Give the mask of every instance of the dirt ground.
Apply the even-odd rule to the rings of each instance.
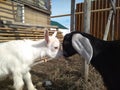
[[[44,63],[42,63],[33,67],[31,71],[32,79],[34,84],[38,90],[84,90],[85,87],[86,89],[87,90],[106,90],[103,84],[101,77],[97,71],[90,65],[89,76],[88,82],[86,84],[84,81],[82,77],[82,73],[83,67],[82,63],[82,59],[79,55],[75,55],[71,57],[70,56],[70,61],[66,61],[65,59],[58,59],[52,60],[48,62]],[[12,83],[13,85],[13,81],[11,79],[7,79],[3,81],[0,81],[0,90],[13,90]],[[42,83],[46,81],[50,81],[52,84],[52,85],[48,87],[44,87]],[[24,90],[27,90],[25,86]]]

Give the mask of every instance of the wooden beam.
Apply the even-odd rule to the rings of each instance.
[[[8,11],[2,10],[0,10],[0,12],[8,14],[13,15],[13,13]]]
[[[71,16],[70,29],[71,31],[75,31],[75,0],[71,0]]]
[[[92,10],[90,11],[93,12],[103,12],[111,10],[111,8],[106,8],[104,9]],[[56,18],[60,17],[71,16],[71,14],[62,14],[60,15],[52,16],[49,18]],[[75,14],[77,15],[78,14],[83,14],[85,12],[76,12]],[[120,7],[116,7],[116,10],[120,9]]]
[[[116,6],[115,3],[116,5],[116,0],[110,0],[113,11],[113,14],[116,14]]]
[[[113,16],[112,29],[112,40],[114,40],[114,33],[115,25],[115,21],[116,9],[116,5],[115,7],[116,3],[116,0],[114,0],[112,4],[114,5],[112,5],[113,9],[113,14],[114,12]]]
[[[15,11],[14,2],[10,2],[12,3],[12,11],[14,20],[14,22],[16,18],[14,17],[16,16]]]
[[[3,7],[0,6],[1,11],[2,10],[5,10],[11,12],[12,12],[12,9],[8,8],[10,9]]]
[[[7,6],[11,6],[12,5],[11,1],[7,0],[9,1],[6,1],[0,0],[0,3],[6,5]],[[14,7],[17,7],[17,5],[14,5]]]
[[[41,25],[33,24],[21,23],[17,23],[7,24],[7,23],[4,25],[9,25],[9,27],[17,28],[21,28],[19,27],[24,28],[32,27],[43,28],[51,28],[58,29],[58,27],[57,26],[45,25]]]
[[[28,39],[36,40],[39,39],[43,39],[44,37],[44,29],[42,28],[36,28],[38,27],[34,28],[36,27],[31,28],[27,27],[29,28],[8,28],[0,27],[0,42],[3,42],[13,40]],[[59,31],[58,31],[57,36],[59,39],[61,43],[63,39],[63,36],[61,32]],[[55,32],[53,30],[49,30],[49,34],[51,35]]]
[[[89,0],[84,0],[84,32],[89,33],[90,33],[90,23],[91,9],[91,1]]]
[[[14,18],[9,17],[1,15],[0,16],[2,18],[14,20]]]
[[[89,33],[90,33],[90,23],[91,9],[91,1],[89,0],[84,0],[84,32]],[[88,79],[88,78],[89,64],[87,62],[87,60],[84,60],[84,73],[85,83]],[[84,89],[86,90],[86,88]]]
[[[115,0],[112,2],[111,0],[111,5],[113,6],[109,13],[108,20],[105,30],[103,40],[107,40],[110,29],[111,20],[114,18],[112,18],[113,14],[117,13],[116,12],[115,7]],[[114,1],[114,6],[113,4]],[[114,12],[114,10],[115,10],[115,11]]]
[[[51,18],[54,18],[67,16],[71,16],[71,14],[63,14],[61,15],[51,16]]]

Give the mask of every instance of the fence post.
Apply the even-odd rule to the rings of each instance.
[[[108,18],[108,21],[106,26],[104,35],[103,40],[107,40],[109,32],[110,28],[109,30],[110,26],[110,25],[113,13],[113,10],[110,10]]]
[[[91,10],[91,0],[84,0],[84,32],[89,33],[90,33],[90,24]]]
[[[90,33],[90,23],[91,9],[91,0],[84,0],[84,32],[89,33]],[[84,78],[86,83],[87,83],[88,77],[89,65],[85,59],[84,62]],[[83,88],[86,89],[86,88],[87,87]]]
[[[113,1],[113,3],[111,3],[113,8],[113,22],[112,22],[112,40],[114,40],[114,29],[115,29],[115,15],[116,15],[116,0]],[[111,1],[112,2],[112,1]]]
[[[110,28],[109,30],[110,27],[111,19],[115,19],[111,17],[114,16],[112,15],[116,13],[115,4],[115,0],[110,0],[111,2],[112,9],[111,9],[109,13],[108,20],[105,31],[104,35],[103,40],[107,40],[109,32]]]
[[[71,31],[75,31],[75,0],[71,0],[71,18],[70,27]]]

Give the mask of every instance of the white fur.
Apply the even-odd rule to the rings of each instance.
[[[3,43],[0,43],[0,78],[4,78],[2,77],[9,75],[10,73],[13,77],[14,84],[15,90],[22,90],[24,84],[23,79],[24,79],[26,84],[28,88],[28,90],[36,90],[33,85],[32,82],[30,72],[29,74],[30,67],[36,59],[41,58],[44,56],[49,56],[47,57],[55,58],[58,54],[59,49],[60,45],[60,44],[59,40],[55,37],[55,33],[54,35],[50,37],[47,35],[45,35],[49,42],[46,41],[46,39],[38,40],[39,41],[25,40],[16,40]]]

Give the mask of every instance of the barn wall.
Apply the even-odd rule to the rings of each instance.
[[[0,0],[0,20],[4,20],[8,21],[17,22],[23,23],[24,22],[30,24],[46,25],[50,25],[50,11],[45,9],[45,10],[43,9],[32,6],[31,6],[28,4],[22,3],[24,4],[17,2],[13,2],[9,0]],[[18,6],[25,7],[21,9],[19,8],[18,7]],[[23,11],[21,10],[24,9]],[[24,16],[24,21],[23,19]],[[21,16],[20,14],[21,12]]]
[[[50,15],[48,14],[43,13],[39,11],[26,6],[25,7],[25,23],[36,24],[45,25],[49,25],[50,23]]]
[[[0,0],[0,20],[6,20],[11,21],[15,21],[15,13],[17,12],[15,12],[17,8],[15,3],[10,1],[8,1]]]

